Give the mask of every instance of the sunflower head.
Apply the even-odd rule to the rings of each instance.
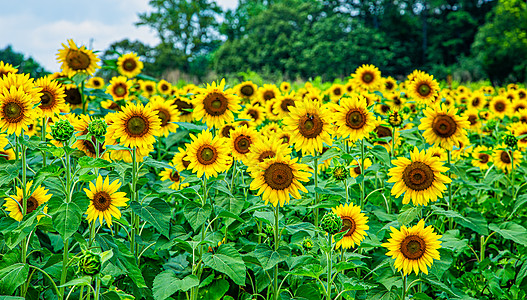
[[[96,119],[89,123],[88,128],[88,132],[93,135],[97,137],[101,137],[105,135],[107,131],[107,125],[104,119]]]
[[[348,176],[348,172],[345,166],[337,166],[333,168],[332,172],[333,178],[339,181],[341,181],[345,180]]]
[[[123,55],[118,58],[117,63],[118,71],[120,74],[130,78],[137,76],[143,68],[143,62],[140,61],[136,53],[132,52]]]
[[[64,72],[76,73],[83,72],[92,75],[94,74],[96,69],[101,67],[96,64],[101,60],[90,50],[89,50],[84,46],[79,47],[74,43],[72,39],[68,39],[68,45],[62,44],[63,49],[59,49],[59,53],[57,55],[57,60],[62,63],[61,68]]]
[[[516,148],[518,144],[518,140],[515,136],[511,134],[508,134],[504,136],[503,140],[505,145],[507,145],[509,148],[514,149]]]
[[[80,273],[86,276],[93,276],[99,273],[101,269],[101,256],[98,254],[94,253],[90,251],[83,251],[83,253],[78,262],[78,267],[79,273]]]
[[[304,250],[305,251],[309,251],[314,248],[314,244],[311,238],[307,237],[305,237],[302,242],[302,247]]]
[[[332,212],[327,212],[323,217],[320,222],[320,225],[321,229],[331,235],[333,235],[341,231],[343,225],[343,221],[342,220],[336,213]]]
[[[57,122],[53,125],[51,127],[51,133],[54,139],[60,142],[67,142],[72,136],[74,132],[74,128],[72,124],[69,121],[64,119]]]

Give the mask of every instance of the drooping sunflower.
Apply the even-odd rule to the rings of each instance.
[[[408,275],[413,271],[417,275],[421,272],[428,274],[428,267],[432,267],[433,259],[440,260],[440,255],[438,249],[441,248],[441,241],[439,240],[442,236],[435,233],[431,225],[425,228],[425,222],[421,219],[418,224],[409,228],[403,225],[400,230],[390,227],[391,231],[390,238],[387,243],[381,245],[389,250],[386,255],[391,256],[395,261],[395,266],[399,272],[403,270],[404,275]]]
[[[222,79],[220,83],[213,82],[210,86],[208,83],[206,88],[200,90],[200,94],[195,97],[193,101],[194,107],[193,114],[196,120],[202,120],[210,127],[220,127],[225,123],[232,122],[234,119],[234,113],[236,113],[242,108],[239,104],[239,97],[235,95],[232,89],[225,90],[225,79]]]
[[[26,192],[27,198],[25,199],[26,205],[26,209],[27,215],[35,210],[41,205],[48,201],[52,196],[52,194],[46,194],[49,190],[39,185],[33,192],[30,196],[31,187],[34,181],[29,181],[26,185]],[[20,187],[16,187],[16,195],[12,195],[9,197],[3,199],[7,202],[4,203],[5,210],[9,212],[9,216],[18,221],[21,221],[23,218],[23,211],[22,213],[23,205],[23,191]],[[36,218],[39,220],[44,216],[40,215]],[[48,211],[46,206],[43,211],[45,213]]]
[[[257,86],[251,81],[246,81],[239,84],[235,87],[236,93],[239,96],[244,99],[250,99],[254,98],[257,92]]]
[[[173,102],[162,97],[156,95],[151,98],[148,104],[157,114],[161,122],[161,133],[167,138],[170,132],[176,132],[176,130],[179,126],[173,122],[179,122],[179,119],[177,107]]]
[[[44,116],[48,118],[52,116],[61,112],[66,106],[64,98],[65,98],[65,94],[63,86],[59,83],[48,76],[36,79],[35,84],[41,88],[42,88],[39,108],[40,108]]]
[[[471,161],[473,166],[478,167],[482,170],[487,170],[489,167],[488,162],[492,162],[492,158],[488,152],[492,152],[492,150],[485,146],[481,145],[475,148],[472,154],[473,159]]]
[[[409,95],[419,103],[423,103],[428,105],[432,104],[438,94],[439,89],[439,85],[432,75],[426,74],[418,74],[410,84],[407,90]]]
[[[492,113],[493,113],[494,117],[500,118],[500,119],[511,114],[512,112],[512,106],[510,102],[506,97],[500,95],[498,96],[493,97],[489,104],[489,108]]]
[[[257,166],[257,165],[267,159],[274,157],[279,153],[283,155],[283,156],[287,156],[291,154],[292,150],[287,144],[283,144],[279,139],[277,135],[268,138],[264,137],[258,139],[253,143],[251,145],[247,154],[246,165],[248,166],[247,170],[250,174]]]
[[[311,175],[309,166],[297,162],[298,158],[293,159],[278,152],[276,156],[265,160],[257,165],[257,166],[251,174],[253,180],[250,185],[250,190],[258,190],[257,196],[261,195],[266,204],[270,201],[275,208],[278,205],[282,206],[290,201],[290,195],[297,199],[301,198],[299,191],[307,192],[307,189],[303,186],[301,182],[308,182]]]
[[[233,158],[244,162],[245,164],[247,161],[247,156],[250,152],[249,150],[252,144],[259,140],[258,133],[255,129],[244,126],[234,128],[230,133],[230,137],[226,141],[230,149],[230,153],[232,154]]]
[[[362,139],[368,136],[371,131],[375,128],[375,118],[371,112],[367,108],[367,101],[361,96],[357,95],[353,95],[350,97],[341,98],[340,106],[336,108],[337,110],[333,115],[332,119],[335,123],[336,127],[336,135],[347,138],[352,142]]]
[[[399,198],[404,192],[403,204],[408,204],[411,199],[414,205],[427,205],[429,201],[437,201],[438,197],[442,197],[442,193],[446,190],[446,184],[451,182],[450,178],[443,174],[449,170],[437,157],[433,157],[431,153],[427,153],[423,150],[419,151],[416,146],[410,154],[411,158],[399,157],[391,162],[396,166],[388,170],[388,175],[392,177],[386,182],[392,182],[394,185],[391,190],[391,194]]]
[[[514,163],[515,170],[519,165],[522,160],[522,155],[520,151],[516,150],[512,150],[508,149],[506,145],[502,144],[495,149],[492,156],[494,165],[501,170],[508,173],[512,170]]]
[[[118,140],[121,145],[132,148],[146,148],[152,146],[155,141],[155,136],[159,136],[161,133],[161,121],[156,112],[149,106],[144,107],[142,104],[136,105],[130,102],[127,106],[123,107],[121,111],[110,115],[111,122],[106,122],[112,124],[108,126],[108,131],[106,135],[106,139],[111,139]]]
[[[130,90],[132,86],[133,83],[124,76],[120,76],[116,77],[113,77],[110,81],[108,86],[106,89],[106,93],[110,94],[113,97],[114,101],[121,100],[128,100],[130,95]]]
[[[443,105],[428,106],[424,112],[425,116],[421,119],[421,123],[417,128],[424,131],[423,136],[427,142],[432,145],[437,144],[446,149],[451,149],[455,146],[458,146],[461,139],[467,135],[466,129],[471,125],[466,116],[462,117],[457,115],[457,110],[453,107],[448,108]]]
[[[129,78],[132,78],[140,74],[144,66],[142,61],[140,61],[136,53],[132,52],[120,56],[117,61],[117,69],[120,74],[125,76]]]
[[[263,122],[266,118],[265,119],[266,114],[264,108],[258,105],[254,105],[248,104],[242,109],[238,117],[240,119],[245,119],[252,120],[256,125],[257,126],[263,123]]]
[[[333,131],[331,124],[331,117],[326,109],[323,109],[321,102],[306,99],[297,102],[295,107],[290,107],[290,114],[282,121],[285,126],[284,130],[291,132],[291,140],[294,144],[295,149],[301,150],[303,154],[313,154],[316,152],[321,153],[324,143],[328,146],[332,145],[331,135]]]
[[[95,76],[96,77],[92,77],[87,80],[86,85],[87,88],[98,89],[102,89],[104,86],[105,85],[104,80],[103,78]]]
[[[186,144],[187,154],[187,158],[189,162],[188,169],[197,174],[197,177],[202,177],[204,174],[206,178],[219,175],[217,174],[227,170],[230,166],[229,161],[229,147],[227,143],[225,143],[224,139],[217,136],[213,138],[212,133],[209,131],[203,130],[197,137],[192,134],[190,134],[192,141],[190,144]]]
[[[92,51],[87,49],[84,45],[79,48],[73,41],[72,39],[68,39],[68,46],[61,44],[64,48],[58,50],[57,61],[62,64],[61,67],[62,70],[68,73],[70,72],[76,74],[74,73],[84,72],[90,75],[94,74],[96,69],[101,68],[97,64],[100,60]]]
[[[378,68],[373,65],[363,64],[361,67],[357,68],[355,72],[352,76],[353,80],[357,83],[357,85],[367,90],[374,90],[379,88],[383,83],[383,81],[381,77],[381,73]]]
[[[341,247],[344,249],[349,249],[355,247],[356,244],[357,248],[367,235],[366,230],[369,230],[368,222],[368,218],[365,214],[361,212],[360,206],[356,206],[352,204],[348,204],[342,205],[332,209],[333,213],[337,214],[342,220],[343,224],[341,232],[347,231],[343,238],[336,243],[336,249],[339,249]]]
[[[351,161],[349,168],[350,176],[354,178],[355,178],[361,175],[363,172],[361,171],[362,167],[360,163],[360,159],[358,158],[356,158],[352,163]],[[364,170],[366,171],[372,164],[372,162],[370,158],[365,158],[364,161]]]
[[[171,91],[172,87],[170,83],[165,80],[161,79],[157,84],[156,87],[159,93],[163,95],[169,95]]]
[[[273,113],[279,116],[280,119],[282,119],[288,115],[290,111],[288,107],[292,106],[294,107],[297,99],[295,93],[296,92],[291,92],[291,93],[278,96],[275,101],[273,107]]]
[[[103,180],[103,176],[99,175],[94,186],[93,182],[89,182],[89,189],[84,188],[84,191],[90,200],[90,204],[86,212],[88,222],[94,222],[98,219],[102,226],[103,220],[105,220],[109,228],[112,224],[112,217],[120,220],[121,213],[118,207],[123,207],[127,205],[128,199],[125,192],[117,192],[121,185],[118,179],[110,183],[110,180],[108,176]]]
[[[5,75],[10,74],[8,73],[13,73],[13,74],[18,72],[18,69],[13,67],[12,65],[8,63],[4,63],[3,61],[0,61],[0,79]]]
[[[30,96],[21,89],[13,86],[10,89],[4,88],[0,92],[0,127],[2,131],[12,135],[14,133],[19,136],[23,130],[27,130],[29,125],[34,124],[34,121],[39,117],[41,113],[38,107],[33,108],[33,104]]]
[[[182,183],[185,179],[185,177],[182,177],[177,170],[169,169],[170,168],[166,168],[158,174],[161,176],[161,181],[165,181],[168,180],[172,183],[169,187],[170,189],[177,190],[184,188],[190,184],[186,183]],[[169,162],[169,165],[173,166],[173,164]]]

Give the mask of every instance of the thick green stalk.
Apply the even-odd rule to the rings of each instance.
[[[138,201],[137,185],[137,172],[138,172],[137,168],[136,147],[132,151],[132,172],[131,195],[131,202]],[[136,215],[132,209],[131,216],[131,241],[130,245],[131,249],[131,253],[137,257],[137,248],[136,241],[135,237],[138,229],[136,225]]]
[[[24,217],[27,213],[27,197],[28,199],[27,190],[27,176],[26,147],[21,144],[20,146],[21,150],[22,170],[22,214]],[[24,237],[21,243],[21,262],[25,264],[26,263],[27,255],[28,238]],[[21,296],[25,298],[25,293],[27,290],[28,282],[24,282],[21,289]],[[17,137],[16,142],[16,148],[18,148],[19,139]],[[23,131],[21,137],[23,140]],[[18,152],[17,157],[18,159]]]
[[[318,188],[318,157],[315,157],[314,162],[314,174],[315,194],[315,205],[317,205],[319,204],[319,195],[317,190]],[[318,227],[319,217],[319,210],[318,206],[315,209],[314,216],[315,218],[314,223],[315,227]],[[317,153],[314,154],[317,155]]]
[[[449,199],[447,203],[448,207],[448,210],[451,210],[453,205],[452,192],[452,183],[451,181],[448,185],[448,187]],[[447,155],[449,167],[448,176],[450,179],[452,178],[451,173],[451,151],[449,150],[447,150]],[[449,221],[449,229],[453,229],[453,218],[450,218]]]
[[[515,175],[513,151],[515,150],[511,149],[508,154],[510,155],[511,161],[511,187],[512,199],[512,203],[515,203],[515,195],[516,197],[515,188]]]
[[[406,296],[407,282],[407,276],[405,275],[403,275],[403,279],[402,294],[402,300],[405,300]]]
[[[362,211],[364,209],[365,201],[365,179],[364,160],[364,155],[365,157],[364,151],[365,153],[364,146],[364,139],[362,139],[360,149],[361,147],[361,160],[360,164],[361,174],[363,176],[362,179],[360,186],[361,186],[360,205]]]
[[[85,84],[84,79],[81,83],[81,87],[79,91],[80,93],[82,106],[83,114],[86,114],[87,107],[86,102],[84,91]]]
[[[275,218],[274,239],[274,249],[276,253],[278,251],[279,243],[279,205],[277,202],[274,213]],[[277,263],[274,268],[274,282],[273,291],[274,299],[277,300],[279,299],[278,278],[278,274],[279,270],[278,265]]]
[[[96,288],[94,296],[94,300],[99,300],[100,294],[100,290],[101,280],[98,274],[95,279],[96,281]]]
[[[330,246],[327,256],[328,257],[327,268],[328,266],[327,275],[327,293],[326,298],[327,300],[331,300],[332,279],[332,253],[333,249],[332,240],[332,235],[328,233],[328,243]]]
[[[42,121],[41,132],[41,141],[45,142],[46,140],[46,131],[47,121],[47,117],[43,117]],[[42,157],[43,161],[42,165],[43,169],[46,165],[46,162],[47,156],[45,151],[42,151]]]
[[[63,144],[65,152],[65,162],[66,184],[66,188],[65,192],[66,196],[66,201],[68,204],[71,200],[70,195],[71,197],[71,175],[70,158],[69,153],[67,149],[67,144],[65,141]],[[64,242],[63,257],[63,262],[61,276],[60,285],[64,285],[66,283],[67,275],[67,268],[69,261],[69,240],[65,238]],[[60,296],[59,294],[60,299],[64,299],[65,287],[61,287],[60,290]]]

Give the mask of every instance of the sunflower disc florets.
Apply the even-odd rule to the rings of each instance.
[[[332,173],[333,177],[337,180],[341,181],[345,180],[348,176],[348,172],[349,173],[344,166],[337,166],[333,169]]]
[[[305,237],[302,242],[302,246],[305,251],[309,251],[314,247],[313,242],[310,237]]]
[[[51,126],[51,133],[54,139],[60,142],[65,142],[69,140],[72,136],[74,132],[74,128],[68,120],[60,120]]]
[[[86,250],[80,258],[78,264],[79,272],[85,275],[89,276],[93,276],[99,273],[101,268],[101,258],[99,254],[96,254]]]
[[[342,227],[342,219],[336,214],[332,212],[329,212],[324,215],[321,221],[321,229],[326,232],[332,235],[337,233],[341,231]]]

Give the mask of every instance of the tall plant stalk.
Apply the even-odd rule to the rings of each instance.
[[[70,158],[70,154],[67,148],[68,146],[67,142],[63,142],[63,146],[65,155],[65,159],[64,164],[66,176],[66,189],[65,187],[66,201],[67,203],[71,202],[71,173]],[[63,262],[60,283],[61,286],[66,283],[67,273],[67,268],[69,261],[69,239],[65,239],[63,246],[64,246],[63,253]],[[61,287],[60,290],[60,296],[59,294],[60,300],[64,298],[65,287]]]

